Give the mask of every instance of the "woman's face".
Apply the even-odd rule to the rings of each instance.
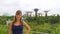
[[[16,19],[19,20],[21,19],[22,15],[23,14],[16,14]]]

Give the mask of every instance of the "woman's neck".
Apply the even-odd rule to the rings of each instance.
[[[15,21],[18,22],[20,22],[20,20]]]

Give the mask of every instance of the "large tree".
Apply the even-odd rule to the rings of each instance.
[[[36,8],[34,9],[35,13],[35,17],[37,17],[37,11],[40,9]]]

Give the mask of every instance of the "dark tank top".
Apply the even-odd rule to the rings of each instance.
[[[17,25],[12,25],[12,34],[23,34],[23,23],[20,24],[22,25],[15,26]]]

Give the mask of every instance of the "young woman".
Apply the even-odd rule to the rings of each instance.
[[[30,31],[30,27],[26,22],[22,20],[22,12],[19,10],[17,10],[14,21],[11,23],[10,22],[9,29],[9,34],[23,34],[23,28],[24,26],[26,28],[26,32],[24,34],[29,34]]]

